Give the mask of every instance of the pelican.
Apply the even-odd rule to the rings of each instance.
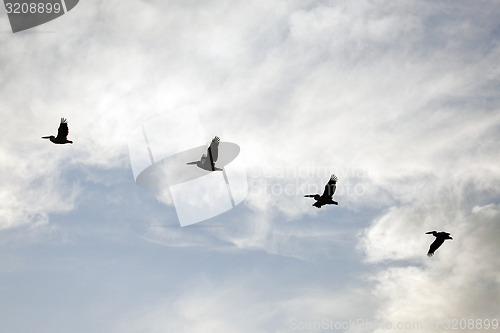
[[[57,137],[52,136],[54,135],[41,137],[44,139],[48,139],[55,144],[59,144],[74,143],[71,141],[67,140],[67,138],[69,131],[69,130],[66,118],[61,118],[60,125],[58,129],[58,133]]]
[[[431,232],[426,232],[426,234],[431,234],[437,238],[434,241],[430,246],[429,250],[427,254],[429,257],[433,256],[435,251],[441,246],[446,239],[450,239],[450,240],[454,239],[450,236],[450,234],[445,232],[429,231]]]
[[[221,171],[222,169],[215,167],[215,163],[218,158],[218,150],[220,139],[218,136],[215,136],[207,150],[207,153],[202,155],[199,161],[189,162],[186,164],[191,165],[196,165],[201,168],[210,171]]]
[[[332,197],[335,192],[336,188],[337,177],[333,174],[330,179],[328,183],[325,186],[324,192],[321,196],[318,194],[313,194],[303,196],[305,197],[311,197],[315,199],[317,201],[311,206],[314,206],[318,208],[318,209],[325,205],[331,204],[338,205],[338,202],[334,201],[333,201]]]

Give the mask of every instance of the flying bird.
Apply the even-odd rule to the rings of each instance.
[[[317,201],[311,206],[314,206],[318,208],[318,209],[325,205],[331,204],[338,205],[338,202],[334,201],[333,201],[332,197],[335,192],[336,188],[337,177],[333,174],[330,179],[328,183],[325,186],[325,187],[324,191],[322,195],[316,194],[311,194],[303,196],[305,197],[311,197],[315,199]]]
[[[72,141],[67,140],[67,138],[69,131],[69,130],[66,118],[61,118],[60,124],[58,129],[58,133],[56,137],[52,136],[54,135],[48,136],[41,137],[44,139],[50,139],[50,141],[56,144],[60,144],[73,143]]]
[[[450,233],[443,232],[432,231],[425,233],[427,234],[431,234],[436,237],[435,241],[431,244],[429,250],[427,254],[429,257],[433,256],[435,251],[443,244],[446,239],[450,239],[451,240],[454,238],[450,237]]]
[[[207,153],[202,155],[199,161],[189,162],[186,164],[191,165],[196,165],[201,168],[210,171],[221,171],[222,169],[215,167],[215,163],[218,158],[218,150],[220,139],[218,136],[215,136],[207,150]]]

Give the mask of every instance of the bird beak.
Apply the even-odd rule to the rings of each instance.
[[[188,165],[194,165],[198,163],[197,161],[193,161],[195,162],[191,162],[185,163]]]
[[[44,139],[50,139],[50,136],[43,136],[45,137],[41,137]]]
[[[426,232],[426,234],[432,234],[434,232],[430,231],[432,232]]]

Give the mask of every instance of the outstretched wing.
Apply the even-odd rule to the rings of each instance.
[[[220,141],[219,137],[215,136],[207,150],[207,155],[209,159],[211,166],[212,171],[216,170],[215,165],[216,160],[217,162],[218,156],[218,148]]]
[[[443,244],[445,238],[437,237],[434,242],[430,245],[429,252],[428,250],[427,256],[433,256],[435,251]]]
[[[206,156],[212,156],[212,161],[215,162],[217,161],[218,157],[218,147],[220,142],[220,138],[216,136],[214,139],[212,139],[211,143],[208,149],[209,149],[208,154],[211,154]]]
[[[327,197],[332,197],[335,192],[336,188],[337,177],[333,174],[330,179],[328,183],[325,186],[325,188],[322,196],[324,197],[329,196]]]
[[[58,130],[58,134],[56,138],[56,139],[60,140],[62,139],[66,139],[69,133],[69,130],[67,122],[65,118],[61,118],[60,126],[59,126]]]

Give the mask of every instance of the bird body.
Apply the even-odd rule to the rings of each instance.
[[[444,242],[444,241],[448,239],[453,240],[449,233],[445,232],[430,231],[425,234],[431,234],[436,237],[435,241],[431,244],[429,250],[427,254],[429,257],[433,256],[435,252]]]
[[[68,133],[69,135],[69,130],[68,126],[67,121],[65,118],[61,118],[61,121],[58,130],[58,134],[56,137],[52,135],[50,136],[45,136],[41,138],[45,139],[49,139],[52,143],[57,144],[63,144],[70,143],[72,144],[73,142],[67,139]]]
[[[338,205],[338,202],[334,201],[333,198],[333,194],[335,193],[336,187],[337,178],[334,174],[330,178],[329,182],[325,185],[325,187],[324,191],[322,195],[316,194],[311,194],[303,196],[305,197],[311,197],[317,201],[311,206],[316,206],[319,210],[323,205],[327,205],[331,204]]]
[[[215,163],[218,158],[218,149],[220,141],[220,138],[216,136],[212,140],[210,145],[207,150],[207,154],[202,155],[199,161],[191,162],[187,163],[189,166],[194,164],[203,169],[210,171],[221,171],[222,169],[215,167]]]

